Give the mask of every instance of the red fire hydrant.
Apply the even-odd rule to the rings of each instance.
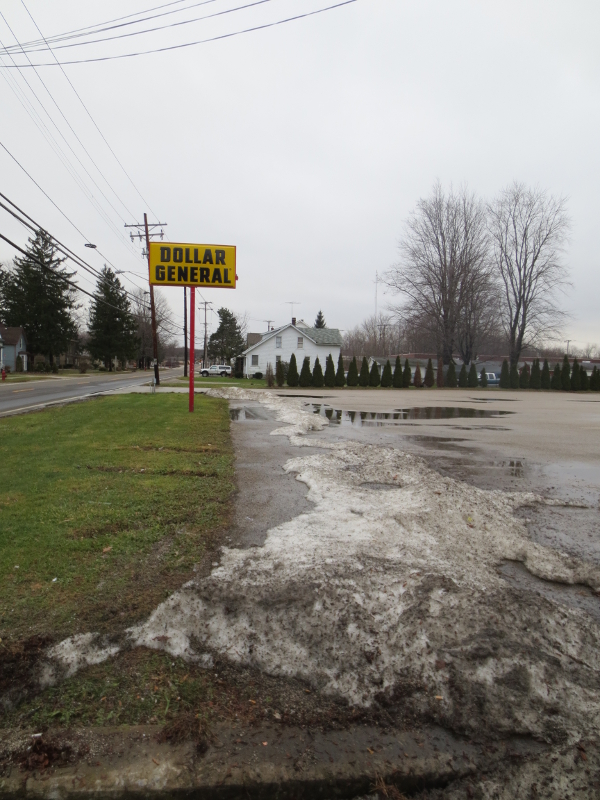
[[[6,379],[6,371],[4,367],[3,367],[1,371],[1,377],[2,381],[5,381]]]

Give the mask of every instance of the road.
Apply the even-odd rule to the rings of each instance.
[[[142,371],[136,373],[114,374],[91,374],[65,378],[61,377],[44,379],[28,382],[0,384],[0,416],[8,414],[37,408],[49,404],[71,399],[88,397],[122,388],[142,385],[152,380],[152,371]],[[161,378],[166,380],[181,373],[181,368],[161,370]]]

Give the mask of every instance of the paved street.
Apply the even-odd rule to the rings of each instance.
[[[117,389],[139,386],[152,380],[152,371],[141,371],[136,373],[114,374],[94,374],[65,378],[50,378],[28,382],[0,384],[0,416],[10,413],[39,407],[62,400],[86,397]],[[161,370],[161,378],[165,379],[173,377],[181,373],[181,368]]]

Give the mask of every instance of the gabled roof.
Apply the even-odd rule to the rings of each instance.
[[[328,328],[317,329],[306,327],[298,327],[290,323],[264,335],[260,341],[248,347],[241,355],[245,355],[270,339],[288,328],[292,328],[297,331],[300,335],[305,336],[310,339],[316,344],[320,346],[334,346],[341,347],[342,343],[341,333],[338,329]]]
[[[7,327],[1,324],[0,325],[0,335],[4,345],[13,346],[17,346],[21,337],[22,337],[26,346],[26,338],[24,329],[21,327]]]

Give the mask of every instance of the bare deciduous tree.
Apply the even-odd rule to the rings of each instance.
[[[567,284],[567,274],[562,258],[570,226],[565,199],[553,197],[540,189],[530,189],[519,183],[514,183],[502,192],[488,208],[489,229],[493,244],[494,263],[502,283],[503,298],[502,321],[508,339],[510,364],[517,364],[523,348],[557,334],[565,315],[557,305],[557,290]]]
[[[430,197],[419,201],[417,208],[407,220],[405,233],[399,244],[401,261],[386,274],[385,281],[392,290],[405,296],[408,302],[395,310],[401,316],[408,317],[430,332],[438,354],[447,365],[452,359],[462,315],[464,320],[465,309],[476,302],[480,295],[471,289],[477,282],[485,284],[485,276],[489,275],[488,260],[488,239],[485,208],[483,203],[464,189],[446,194],[437,182]],[[470,314],[469,351],[473,350],[474,325],[477,315]]]

